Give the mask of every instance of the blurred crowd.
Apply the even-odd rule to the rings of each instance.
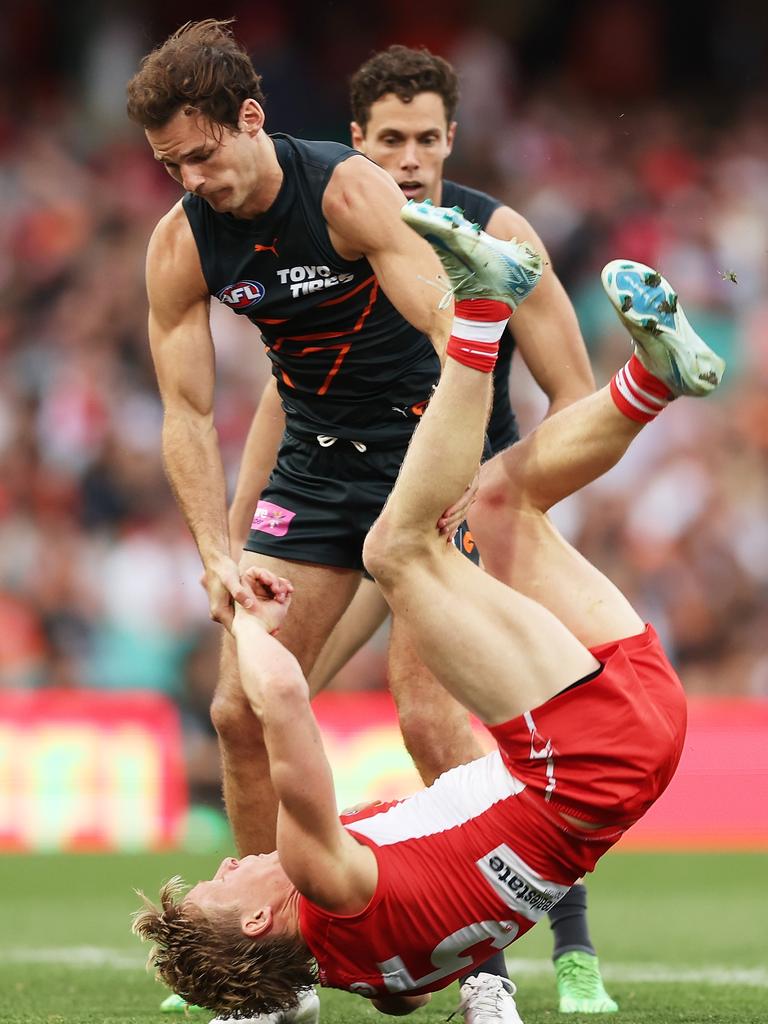
[[[459,142],[449,168],[451,178],[493,192],[526,215],[540,233],[577,309],[599,385],[605,383],[627,356],[627,339],[599,288],[599,269],[608,259],[624,255],[659,267],[681,292],[690,319],[730,363],[722,393],[704,403],[678,402],[644,433],[623,465],[554,512],[566,535],[617,582],[661,633],[691,693],[768,696],[768,302],[763,285],[768,269],[768,143],[766,97],[744,95],[723,121],[683,99],[639,102],[618,89],[610,101],[553,79],[526,89],[512,48],[487,29],[461,33],[445,43],[463,78]],[[165,481],[160,458],[161,411],[147,344],[143,262],[147,239],[156,221],[177,198],[176,187],[153,162],[143,138],[121,119],[122,88],[133,61],[108,61],[109,47],[122,54],[120,38],[112,38],[93,69],[86,97],[48,91],[22,112],[0,104],[0,685],[158,689],[181,699],[191,732],[210,739],[206,708],[215,673],[217,628],[209,624],[196,553]],[[217,422],[228,473],[234,481],[241,445],[268,366],[256,330],[215,303],[212,313],[218,360]],[[386,685],[382,641],[345,673],[340,685],[373,688]],[[529,428],[543,412],[541,396],[516,362],[512,389],[520,420]],[[268,105],[270,129],[292,128]],[[331,121],[342,127],[347,113],[341,108]]]

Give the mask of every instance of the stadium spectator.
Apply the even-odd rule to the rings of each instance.
[[[459,136],[452,169],[456,178],[496,193],[536,224],[577,309],[599,383],[605,383],[624,338],[597,303],[593,270],[620,250],[659,265],[684,288],[690,314],[729,360],[729,374],[703,425],[690,409],[672,409],[663,446],[649,437],[631,455],[648,473],[648,493],[671,526],[663,545],[669,568],[638,556],[625,471],[618,470],[558,511],[568,535],[660,626],[667,648],[691,693],[767,693],[768,659],[764,652],[766,594],[768,590],[768,441],[768,307],[761,291],[768,269],[768,145],[761,97],[742,92],[730,101],[728,121],[720,123],[680,100],[583,103],[577,90],[506,70],[516,83],[515,102],[464,149]],[[45,48],[40,39],[10,36],[8,72],[31,84],[22,120],[6,77],[0,109],[0,575],[4,625],[23,615],[32,655],[22,670],[0,661],[0,685],[38,686],[61,677],[62,658],[71,666],[62,676],[95,686],[118,653],[100,643],[109,621],[107,598],[95,577],[106,551],[126,552],[141,530],[156,544],[165,544],[174,504],[162,481],[156,439],[160,410],[147,350],[143,278],[144,240],[173,195],[144,152],[144,142],[95,117],[51,65],[42,79]],[[216,320],[224,451],[230,475],[267,368],[232,316]],[[180,589],[182,609],[166,606],[156,621],[183,653],[206,620],[205,598],[189,570]],[[683,465],[693,481],[691,496],[700,544],[693,561],[672,528],[681,513],[663,483]],[[77,577],[45,590],[34,567],[54,555],[54,536],[78,555]],[[517,368],[513,374],[514,399],[524,428],[540,417],[536,395]],[[178,658],[160,672],[135,664],[132,684],[179,689]],[[302,39],[288,46],[283,25],[276,53],[302,57]],[[447,42],[391,36],[383,21],[377,30],[384,41]],[[315,54],[310,63],[317,75],[339,76]],[[713,645],[706,622],[716,622],[720,646]],[[345,139],[343,104],[339,103],[338,139]],[[729,567],[729,585],[723,586],[717,565]],[[54,106],[41,105],[46,92],[58,94]],[[349,53],[350,67],[366,53]],[[687,561],[684,575],[671,567]],[[179,521],[179,544],[187,544]]]

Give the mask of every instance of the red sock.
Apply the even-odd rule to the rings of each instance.
[[[487,373],[492,372],[497,359],[499,342],[511,313],[506,303],[494,300],[480,299],[467,299],[456,302],[453,326],[447,349],[447,355],[466,366]]]
[[[666,385],[646,369],[634,353],[629,361],[615,374],[610,383],[610,390],[613,400],[620,412],[636,422],[647,423],[653,420],[674,398]]]

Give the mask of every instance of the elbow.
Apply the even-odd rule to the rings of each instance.
[[[257,685],[250,685],[245,673],[243,673],[243,682],[246,695],[252,710],[265,727],[283,722],[287,719],[297,719],[309,704],[309,687],[295,659],[291,662],[286,659],[280,659],[279,663],[274,663],[261,673]]]

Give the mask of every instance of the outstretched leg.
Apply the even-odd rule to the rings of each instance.
[[[528,710],[591,671],[597,665],[586,647],[640,633],[644,624],[616,588],[562,540],[542,514],[552,503],[598,476],[618,460],[640,427],[679,393],[705,393],[719,382],[723,365],[689,327],[668,284],[650,269],[625,262],[605,283],[639,349],[608,389],[552,417],[520,446],[511,449],[503,468],[511,481],[501,498],[515,513],[506,517],[510,548],[502,578],[516,586],[514,592],[466,566],[437,540],[434,525],[442,509],[460,494],[478,463],[489,398],[489,327],[466,321],[499,319],[499,307],[485,314],[458,302],[454,333],[469,343],[449,343],[449,359],[436,394],[417,431],[390,500],[366,543],[366,559],[395,612],[407,615],[423,658],[443,684],[486,722],[494,723]],[[405,218],[435,246],[454,281],[468,271],[478,280],[489,275],[491,294],[499,295],[499,245],[495,240],[485,265],[484,237],[451,212],[419,208],[413,217],[405,207]],[[530,252],[511,245],[505,256],[530,267]],[[624,286],[633,289],[631,301],[620,291]],[[460,280],[452,290],[462,299]]]
[[[492,360],[486,359],[494,332],[497,341],[507,317],[507,309],[499,303],[486,303],[484,310],[458,304],[449,358],[436,393],[415,434],[394,489],[365,546],[365,562],[381,586],[393,610],[408,620],[421,657],[445,687],[488,724],[504,722],[543,702],[599,665],[586,648],[546,609],[497,582],[471,564],[439,538],[435,526],[440,515],[463,492],[479,464],[490,397]],[[530,260],[530,253],[523,253],[521,261]]]
[[[643,622],[617,588],[562,537],[545,514],[553,505],[600,476],[618,462],[644,424],[627,419],[616,407],[607,387],[545,420],[523,440],[501,453],[483,467],[478,498],[470,513],[471,526],[483,556],[485,569],[496,578],[548,608],[585,646],[591,647],[642,631]]]
[[[364,558],[394,611],[408,622],[420,656],[445,687],[488,724],[506,721],[538,705],[598,666],[594,657],[546,609],[488,576],[440,539],[435,526],[441,514],[464,490],[479,464],[490,389],[490,376],[449,359],[436,393],[415,434],[393,492],[365,543]]]
[[[485,567],[492,575],[548,608],[589,648],[627,634],[632,621],[640,621],[613,585],[559,535],[545,514],[553,505],[599,477],[617,463],[641,429],[678,396],[704,397],[718,386],[724,371],[724,362],[694,333],[671,287],[657,272],[641,264],[618,260],[603,269],[603,285],[634,342],[635,352],[604,389],[566,408],[543,423],[518,443],[483,466],[480,493],[471,515],[471,525],[484,556]]]

